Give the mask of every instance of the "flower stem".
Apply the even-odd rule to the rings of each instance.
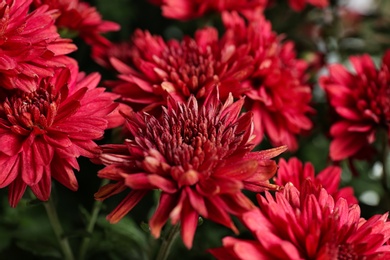
[[[384,190],[384,194],[382,198],[382,203],[383,207],[386,211],[390,211],[390,196],[389,175],[388,163],[389,155],[389,149],[387,133],[386,134],[385,132],[383,140],[382,155],[381,161],[382,159],[382,165],[383,169],[382,174],[382,186]]]
[[[91,216],[87,225],[86,230],[88,234],[92,235],[98,216],[101,209],[102,203],[102,201],[99,201],[95,200],[92,210]],[[78,259],[82,260],[85,259],[86,254],[88,249],[91,238],[90,236],[85,236],[80,247]],[[100,186],[103,186],[109,183],[109,179],[103,179]]]
[[[164,238],[158,253],[156,259],[157,260],[166,260],[169,254],[171,248],[178,234],[179,234],[180,226],[179,224],[175,224],[177,225],[172,226],[169,232],[165,238]]]
[[[50,198],[48,201],[44,203],[44,206],[46,210],[48,217],[52,227],[60,246],[65,260],[73,260],[74,258],[68,239],[65,237],[63,237],[63,229],[60,222],[54,205],[52,200]]]

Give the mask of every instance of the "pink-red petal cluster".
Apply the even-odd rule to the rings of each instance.
[[[70,40],[60,38],[54,25],[54,20],[57,14],[57,10],[48,10],[48,6],[42,6],[31,12],[29,10],[32,0],[9,0],[0,2],[0,83],[1,87],[9,89],[20,89],[26,91],[30,91],[34,89],[37,78],[53,76],[55,68],[60,67],[65,67],[64,60],[65,55],[77,49],[76,47]]]
[[[326,190],[315,185],[308,179],[299,192],[291,183],[286,185],[284,190],[276,193],[276,199],[267,191],[265,197],[258,195],[260,209],[255,209],[243,214],[242,221],[254,236],[253,240],[246,240],[227,237],[223,239],[223,247],[209,250],[218,259],[356,259],[390,259],[390,248],[386,243],[390,237],[390,223],[388,219],[388,213],[381,215],[376,215],[367,220],[360,218],[360,207],[356,204],[350,207],[342,197],[336,201]]]
[[[303,10],[306,6],[308,4],[312,5],[319,8],[324,8],[328,6],[329,6],[329,0],[288,0],[288,2],[290,6],[293,10],[298,12]]]
[[[235,13],[223,13],[223,20],[226,30],[223,40],[226,45],[234,44],[238,48],[248,49],[248,53],[254,60],[254,71],[242,83],[241,87],[246,95],[245,108],[254,114],[256,142],[260,142],[265,135],[273,145],[287,145],[291,151],[298,149],[297,136],[312,128],[312,123],[308,116],[314,111],[310,106],[312,91],[306,80],[305,72],[307,67],[306,62],[296,58],[294,44],[289,41],[285,42],[272,30],[270,22],[265,19],[263,15],[259,15],[254,19],[247,21]]]
[[[342,171],[340,167],[336,166],[331,166],[327,167],[320,172],[316,176],[315,171],[313,164],[308,162],[303,164],[298,158],[294,157],[286,161],[284,158],[280,159],[278,164],[279,168],[277,174],[274,178],[274,183],[280,186],[285,186],[288,182],[292,183],[300,191],[304,182],[309,178],[314,184],[323,188],[336,200],[343,198],[347,201],[349,205],[356,204],[359,202],[354,195],[352,187],[346,187],[339,189]]]
[[[56,26],[60,29],[65,29],[72,32],[77,32],[80,37],[88,44],[93,46],[96,45],[102,45],[107,46],[110,44],[108,40],[101,35],[105,33],[119,30],[120,26],[114,22],[102,20],[101,16],[95,7],[91,6],[86,2],[78,0],[34,0],[34,6],[37,8],[46,4],[50,10],[57,10],[59,14],[55,22]]]
[[[77,190],[78,186],[73,169],[80,170],[76,158],[82,156],[93,158],[99,155],[100,151],[98,146],[93,140],[102,138],[105,128],[116,126],[123,121],[115,110],[117,106],[113,101],[118,96],[105,92],[105,88],[96,88],[100,78],[99,74],[94,73],[87,76],[83,73],[79,73],[76,64],[67,64],[71,69],[61,69],[57,70],[54,77],[40,78],[34,90],[27,92],[15,89],[2,91],[0,106],[0,164],[1,171],[0,180],[0,188],[9,187],[9,204],[15,208],[28,186],[39,200],[49,200],[52,177],[71,190]]]
[[[332,139],[330,147],[330,157],[334,160],[341,160],[350,157],[356,156],[363,157],[367,148],[375,141],[378,130],[382,129],[388,137],[390,132],[390,51],[387,51],[383,57],[381,66],[377,68],[369,55],[355,56],[349,58],[355,72],[350,72],[342,64],[333,64],[329,66],[329,75],[325,76],[320,79],[320,84],[325,90],[330,104],[338,116],[336,120],[331,127],[330,132]]]
[[[183,20],[187,20],[200,17],[212,12],[235,11],[247,13],[248,12],[253,12],[253,10],[264,9],[267,3],[267,0],[243,0],[239,1],[233,0],[213,0],[209,1],[199,0],[148,0],[157,5],[161,5],[163,16],[173,19]]]
[[[243,195],[242,190],[262,191],[266,189],[277,189],[276,185],[269,184],[269,180],[276,172],[276,163],[270,159],[285,151],[285,147],[256,152],[250,152],[254,145],[252,131],[253,126],[251,112],[239,116],[244,100],[242,99],[234,103],[231,95],[224,104],[219,101],[216,90],[210,92],[203,105],[200,105],[195,97],[191,96],[186,103],[177,103],[172,97],[168,97],[168,107],[164,109],[160,118],[144,112],[134,112],[126,117],[126,125],[132,136],[124,144],[104,145],[101,160],[107,167],[97,173],[99,177],[115,181],[102,187],[95,196],[99,201],[126,190],[128,195],[107,218],[113,224],[122,218],[149,192],[157,189],[161,190],[160,201],[155,212],[149,222],[151,233],[158,238],[163,226],[169,218],[174,225],[180,223],[183,242],[189,248],[191,247],[199,215],[237,231],[229,215],[239,215],[254,207],[250,200]]]
[[[221,99],[226,99],[230,91],[235,97],[245,92],[240,83],[252,70],[252,59],[245,54],[245,50],[232,44],[220,44],[217,29],[209,27],[196,31],[194,39],[187,36],[181,41],[175,40],[164,41],[162,37],[153,35],[146,31],[137,30],[133,35],[130,48],[123,47],[122,51],[128,51],[128,55],[110,52],[115,57],[109,57],[112,65],[119,73],[118,80],[109,84],[113,91],[122,96],[122,101],[128,104],[135,110],[150,111],[166,103],[166,91],[177,101],[184,102],[193,94],[200,102],[218,83],[220,91]],[[109,51],[95,50],[95,56],[104,55]],[[127,64],[123,63],[130,58],[131,62]],[[100,56],[100,60],[108,60]]]

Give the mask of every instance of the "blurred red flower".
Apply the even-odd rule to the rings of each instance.
[[[1,1],[0,6],[0,21],[1,26],[0,47],[0,86],[9,89],[17,88],[26,91],[31,91],[35,86],[35,80],[39,77],[53,76],[55,67],[65,67],[63,60],[64,55],[76,50],[76,46],[67,39],[61,39],[57,33],[54,23],[54,18],[56,15],[56,11],[50,10],[45,6],[38,8],[34,12],[29,12],[29,8],[32,0],[16,0],[12,1]]]
[[[224,24],[227,30],[222,40],[225,45],[234,44],[237,49],[248,49],[248,55],[254,58],[254,71],[246,78],[241,87],[247,97],[245,101],[245,108],[254,113],[256,143],[259,143],[265,135],[273,145],[287,145],[290,150],[296,150],[298,145],[296,136],[312,128],[312,123],[307,116],[315,111],[309,106],[312,95],[311,87],[307,84],[305,72],[307,65],[305,61],[296,58],[294,44],[290,41],[282,42],[282,38],[272,31],[271,25],[260,13],[250,21],[246,21],[236,13],[226,13],[222,16]]]
[[[78,186],[73,169],[80,170],[76,158],[81,155],[90,158],[96,157],[100,152],[98,145],[93,140],[102,138],[105,128],[119,126],[123,121],[114,110],[118,107],[113,101],[117,96],[110,93],[104,92],[104,88],[95,88],[101,77],[96,73],[86,76],[82,73],[78,73],[78,67],[69,65],[72,69],[72,76],[68,69],[60,69],[53,77],[41,79],[35,90],[28,92],[24,92],[20,90],[4,90],[1,96],[0,114],[0,166],[2,174],[0,176],[0,188],[9,187],[9,202],[11,206],[15,207],[23,195],[28,185],[39,200],[48,200],[50,195],[52,177],[71,190],[77,190]]]
[[[329,76],[325,76],[320,79],[320,84],[325,90],[331,106],[336,111],[338,118],[331,128],[330,133],[333,139],[330,145],[330,157],[334,160],[340,160],[357,155],[362,156],[367,149],[375,140],[376,133],[379,129],[383,129],[389,137],[390,131],[390,51],[387,51],[383,58],[381,67],[377,69],[369,55],[356,56],[350,57],[350,61],[356,73],[350,72],[340,64],[333,64],[329,66]]]
[[[260,209],[255,209],[243,214],[242,221],[254,236],[254,240],[246,240],[227,237],[223,239],[223,247],[209,250],[218,259],[379,259],[390,259],[390,247],[385,244],[390,237],[390,224],[387,213],[383,215],[376,215],[367,220],[360,218],[360,207],[356,204],[350,207],[342,197],[335,202],[333,198],[326,190],[315,185],[308,179],[299,192],[291,183],[287,184],[284,190],[276,193],[276,199],[267,191],[265,197],[258,195]]]
[[[329,5],[329,1],[327,0],[288,0],[289,4],[293,10],[297,11],[301,11],[305,8],[307,4],[310,4],[316,7],[323,8],[327,7]]]
[[[112,223],[116,223],[122,218],[150,191],[159,189],[161,192],[159,204],[149,223],[151,232],[155,237],[159,237],[162,227],[170,218],[173,225],[180,221],[182,238],[185,245],[191,249],[199,215],[226,226],[237,232],[236,228],[228,214],[239,215],[255,206],[240,190],[245,189],[255,191],[262,191],[266,189],[277,189],[278,186],[270,184],[269,180],[276,172],[276,163],[271,159],[284,151],[286,146],[258,152],[250,152],[254,146],[252,132],[253,125],[251,112],[239,116],[244,100],[242,99],[234,103],[231,95],[223,105],[219,100],[216,89],[208,94],[204,104],[200,106],[194,96],[190,97],[186,103],[178,103],[172,97],[168,97],[168,107],[163,109],[162,117],[158,118],[144,112],[134,112],[126,117],[126,126],[133,136],[123,144],[111,145],[103,145],[102,162],[107,166],[98,173],[99,177],[109,179],[116,182],[102,187],[95,195],[95,199],[102,200],[126,190],[130,189],[129,195],[106,217]]]
[[[246,55],[244,49],[236,47],[232,44],[220,45],[217,29],[209,27],[197,31],[194,39],[187,36],[182,41],[172,40],[165,42],[162,37],[152,35],[146,31],[137,30],[132,38],[132,45],[129,51],[130,55],[121,55],[117,52],[111,52],[119,58],[111,57],[111,63],[120,74],[117,81],[109,83],[114,92],[122,95],[122,101],[128,104],[135,110],[150,111],[166,103],[166,91],[178,102],[185,102],[192,94],[201,102],[218,83],[222,101],[232,92],[234,96],[239,96],[244,90],[239,83],[252,71],[252,59]],[[121,57],[126,59],[130,56],[132,61],[129,65],[120,61]],[[99,53],[104,54],[105,50]],[[126,47],[121,50],[126,51]]]
[[[243,0],[239,1],[235,0],[211,0],[207,1],[201,0],[148,0],[154,4],[162,6],[162,13],[165,17],[174,19],[183,20],[188,20],[194,18],[200,17],[208,13],[213,12],[232,11],[251,12],[255,9],[264,9],[267,3],[267,0]]]
[[[353,188],[351,187],[347,187],[339,189],[340,182],[341,178],[341,168],[336,166],[331,166],[327,167],[323,170],[316,176],[315,171],[313,164],[309,163],[310,162],[303,164],[298,158],[294,157],[287,161],[282,158],[280,159],[278,164],[279,168],[277,174],[274,178],[274,183],[280,186],[283,186],[290,182],[300,191],[304,181],[309,177],[314,184],[323,188],[336,200],[343,198],[347,201],[349,205],[358,203],[358,201],[354,195]]]
[[[34,6],[39,7],[43,5],[48,5],[51,10],[59,10],[59,15],[56,20],[55,24],[60,29],[65,29],[71,32],[77,32],[80,37],[88,44],[93,46],[96,45],[100,45],[109,46],[109,41],[100,34],[119,30],[120,28],[119,24],[109,21],[102,20],[101,16],[94,6],[90,6],[87,2],[76,0],[34,0]]]

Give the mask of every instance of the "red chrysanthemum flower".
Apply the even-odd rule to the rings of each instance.
[[[76,74],[71,76],[68,69],[61,69],[54,77],[41,79],[35,90],[28,92],[24,92],[20,90],[5,90],[6,93],[2,93],[0,108],[0,164],[1,171],[0,180],[0,188],[9,187],[9,202],[11,206],[16,207],[28,185],[39,200],[48,200],[50,194],[52,177],[71,190],[77,190],[78,186],[73,169],[80,170],[76,158],[81,155],[90,158],[96,157],[100,152],[99,146],[92,140],[103,138],[104,129],[119,125],[123,120],[113,112],[117,106],[113,101],[117,96],[110,93],[104,92],[105,88],[95,88],[101,77],[96,73],[86,76],[82,73],[78,74],[78,70],[76,66],[73,70]]]
[[[126,124],[133,137],[120,145],[104,145],[101,160],[107,167],[97,173],[99,177],[117,181],[101,188],[95,196],[99,201],[130,188],[131,190],[127,196],[106,218],[112,223],[116,223],[122,218],[149,192],[156,189],[161,189],[160,202],[149,223],[151,232],[155,237],[159,237],[162,227],[170,218],[172,223],[176,224],[180,221],[182,238],[187,248],[191,247],[199,215],[237,231],[228,213],[238,215],[254,207],[250,200],[241,193],[242,189],[257,191],[278,188],[267,181],[276,173],[276,164],[271,158],[287,149],[283,147],[257,152],[250,152],[253,147],[252,138],[252,117],[250,112],[239,116],[243,103],[243,99],[234,103],[231,95],[224,104],[220,102],[215,89],[201,107],[194,96],[190,97],[186,104],[178,103],[172,98],[168,97],[168,107],[163,109],[162,115],[159,119],[147,113],[135,112],[126,117]]]
[[[89,45],[102,45],[109,46],[109,41],[100,34],[119,30],[120,26],[114,22],[102,20],[101,16],[95,7],[90,6],[87,2],[76,0],[34,0],[34,4],[37,8],[43,5],[48,5],[50,9],[59,10],[60,14],[56,20],[56,26],[60,29],[65,29],[73,32],[77,32],[80,37]]]
[[[123,41],[118,43],[114,43],[110,42],[108,46],[98,45],[93,45],[91,51],[91,55],[95,62],[109,70],[116,70],[111,64],[110,59],[114,58],[125,64],[132,64],[132,45],[130,41]]]
[[[388,219],[388,213],[374,216],[367,220],[360,218],[360,207],[356,204],[350,207],[342,197],[335,202],[332,196],[327,193],[325,189],[317,187],[308,180],[303,186],[300,192],[291,184],[287,184],[282,192],[277,192],[275,200],[268,191],[265,197],[258,195],[260,210],[256,209],[243,214],[242,221],[248,228],[254,236],[254,240],[246,240],[227,237],[223,239],[223,247],[210,250],[213,255],[219,259],[358,259],[390,259],[390,246],[385,244],[390,237],[390,223]]]
[[[46,6],[41,7],[30,13],[29,8],[32,0],[9,0],[0,2],[0,82],[1,87],[9,89],[18,88],[27,91],[31,91],[35,86],[35,80],[39,77],[53,76],[55,67],[65,67],[63,61],[64,55],[76,50],[76,46],[67,39],[61,39],[57,33],[54,24],[54,16],[56,16],[56,11],[52,10],[50,12]]]
[[[301,11],[305,8],[307,4],[310,4],[316,7],[323,8],[327,7],[329,5],[329,1],[327,0],[288,0],[289,4],[293,10],[298,11],[296,12]]]
[[[277,145],[286,144],[290,150],[296,150],[298,146],[296,136],[312,128],[312,122],[308,119],[308,114],[314,111],[309,105],[311,98],[311,88],[306,82],[305,72],[307,65],[303,60],[296,59],[293,42],[282,42],[276,33],[272,31],[271,24],[261,15],[247,23],[236,13],[223,13],[223,21],[227,30],[224,36],[223,40],[234,44],[239,48],[249,47],[249,55],[254,58],[254,72],[241,84],[246,96],[245,107],[254,113],[256,142],[260,142],[266,135],[273,145]]]
[[[383,57],[381,68],[377,69],[369,56],[365,55],[358,57],[351,57],[350,60],[356,73],[349,72],[340,64],[334,64],[329,66],[329,76],[325,76],[320,79],[320,84],[326,91],[330,104],[334,109],[339,117],[337,121],[331,126],[330,133],[333,139],[330,145],[330,157],[334,160],[341,160],[358,154],[362,155],[366,149],[375,141],[375,137],[377,130],[382,129],[390,136],[390,50]]]
[[[307,163],[303,164],[298,158],[294,157],[288,160],[280,159],[278,165],[279,167],[278,172],[274,179],[276,185],[283,186],[290,182],[299,190],[301,190],[301,187],[306,179],[310,178],[315,185],[325,188],[328,193],[332,195],[335,200],[338,200],[339,198],[343,198],[347,201],[349,205],[358,203],[358,201],[354,195],[353,188],[351,187],[346,187],[339,189],[340,182],[341,178],[341,168],[336,166],[331,166],[327,167],[323,170],[316,176],[314,167],[311,163]]]
[[[214,28],[205,28],[196,32],[195,39],[186,36],[181,42],[175,40],[165,41],[159,36],[154,36],[147,32],[137,30],[132,39],[132,46],[131,50],[132,64],[127,65],[115,58],[111,59],[113,66],[120,72],[119,81],[111,82],[110,85],[116,93],[122,95],[122,100],[136,110],[142,109],[149,111],[166,103],[165,93],[167,92],[178,101],[185,102],[190,95],[194,95],[200,102],[218,83],[220,91],[221,99],[225,99],[231,91],[235,97],[244,91],[239,82],[251,72],[251,58],[245,55],[245,49],[237,48],[232,44],[221,45],[218,40],[218,31]]]
[[[249,12],[255,9],[264,9],[267,3],[267,0],[243,0],[239,1],[233,0],[213,0],[209,1],[199,0],[149,0],[154,4],[162,6],[162,13],[165,17],[174,19],[183,20],[188,20],[194,18],[200,17],[208,13],[213,12],[232,11]]]

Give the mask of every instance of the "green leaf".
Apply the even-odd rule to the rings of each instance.
[[[61,252],[51,245],[38,240],[39,241],[24,240],[22,241],[18,241],[16,244],[18,247],[33,254],[37,256],[51,257],[58,258],[62,258]]]

